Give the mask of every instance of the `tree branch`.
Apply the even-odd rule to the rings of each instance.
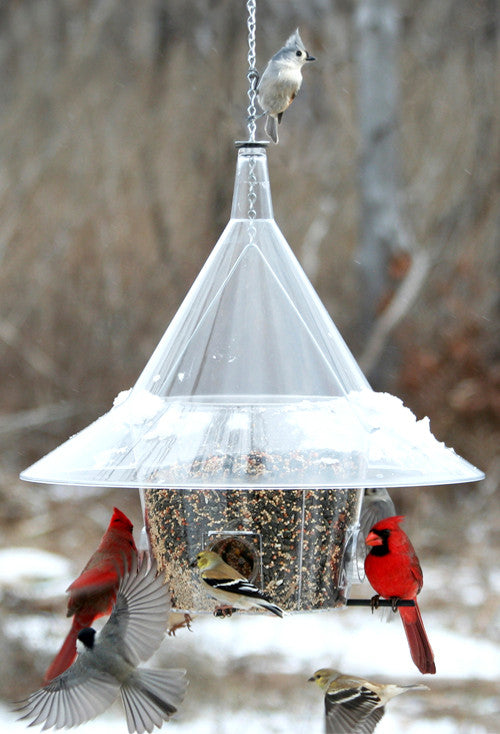
[[[376,365],[391,334],[397,326],[408,313],[420,293],[429,270],[431,258],[427,251],[421,249],[413,254],[411,267],[386,309],[376,321],[361,355],[358,361],[361,368],[365,374],[369,375]]]

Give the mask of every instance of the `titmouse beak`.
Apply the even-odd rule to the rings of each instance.
[[[306,61],[311,61],[311,62],[316,60],[316,58],[312,56],[306,51]]]

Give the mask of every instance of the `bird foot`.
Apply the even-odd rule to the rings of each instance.
[[[392,597],[391,600],[391,607],[393,612],[396,613],[398,610],[398,604],[400,600],[398,597]]]
[[[263,112],[262,113],[254,115],[247,117],[247,122],[255,122],[261,118],[267,113]]]
[[[191,627],[192,617],[188,613],[182,614],[184,615],[174,614],[170,616],[175,618],[182,616],[183,618],[182,620],[176,621],[169,619],[169,626],[167,632],[169,636],[175,636],[176,631],[184,627],[191,631]]]
[[[222,618],[227,617],[232,615],[235,610],[235,609],[228,605],[222,605],[217,607],[214,611],[214,616]]]
[[[371,598],[370,602],[372,612],[373,614],[374,610],[378,609],[379,605],[380,596],[377,594]]]

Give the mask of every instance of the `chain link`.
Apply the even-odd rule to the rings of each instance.
[[[259,77],[256,65],[256,0],[247,0],[248,22],[247,20],[248,36],[248,67],[247,79],[249,83],[249,88],[247,94],[249,100],[248,111],[248,129],[250,142],[255,142],[256,126],[256,101],[258,77]]]
[[[257,85],[259,76],[256,66],[256,0],[247,0],[248,22],[247,20],[248,36],[248,69],[247,78],[249,85],[247,95],[249,100],[249,104],[247,110],[247,121],[249,137],[249,142],[255,142],[256,128],[256,105]],[[255,167],[256,161],[252,155],[249,162],[248,214],[249,224],[248,234],[249,238],[249,244],[255,243],[256,233],[255,221],[256,215],[255,204],[257,196],[255,189],[256,184]]]

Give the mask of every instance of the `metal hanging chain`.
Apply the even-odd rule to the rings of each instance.
[[[248,116],[248,122],[249,142],[255,142],[256,126],[256,105],[257,85],[259,76],[256,66],[256,40],[255,36],[256,28],[256,0],[247,0],[247,4],[248,18],[247,22],[248,34],[248,67],[247,77],[249,84],[247,95],[249,99],[249,105],[247,110]]]
[[[256,129],[256,106],[257,86],[259,77],[256,65],[256,0],[248,0],[246,5],[248,13],[247,27],[248,29],[248,67],[247,78],[249,86],[247,94],[249,101],[247,112],[248,142],[255,143]],[[256,228],[255,224],[256,214],[255,204],[257,198],[256,187],[257,182],[255,172],[256,160],[253,154],[249,160],[248,195],[248,208],[247,217],[249,221],[248,234],[248,241],[249,245],[255,244],[256,240]]]

